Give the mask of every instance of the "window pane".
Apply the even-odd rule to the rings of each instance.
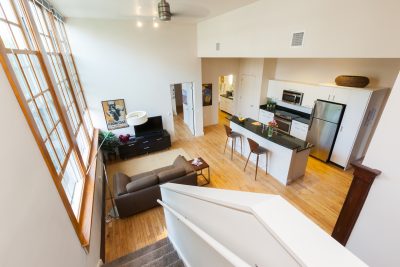
[[[10,25],[10,26],[15,38],[19,49],[23,50],[28,48],[28,47],[25,40],[22,30],[18,27],[13,25]]]
[[[85,124],[88,130],[88,133],[91,139],[93,138],[93,128],[90,118],[89,112],[90,111],[86,110],[84,112],[83,118],[85,122]]]
[[[45,145],[47,149],[54,166],[58,174],[59,172],[60,174],[61,169],[60,165],[58,161],[55,153],[51,145],[49,140],[47,141],[46,141]]]
[[[44,100],[43,96],[39,96],[35,101],[38,107],[40,113],[48,132],[52,132],[51,131],[54,127],[53,123],[49,114],[47,110],[46,104]]]
[[[34,118],[36,124],[38,128],[42,138],[44,141],[47,137],[47,134],[40,117],[35,105],[34,104],[33,102],[30,102],[28,105],[31,111]]]
[[[1,7],[1,3],[0,5],[0,18],[5,19],[5,16]]]
[[[13,23],[18,23],[17,16],[16,18],[14,10],[10,2],[10,0],[3,0],[0,2],[3,9],[6,15],[8,21],[15,22]]]
[[[18,49],[17,48],[10,29],[7,23],[0,21],[0,35],[6,48]]]
[[[84,131],[83,126],[81,126],[78,133],[77,138],[77,143],[81,154],[85,164],[87,166],[88,159],[90,150],[89,152],[90,147],[88,142]]]
[[[79,209],[81,201],[81,198],[83,190],[83,178],[82,174],[79,170],[77,161],[73,152],[70,157],[62,180],[62,184],[75,215],[78,217],[79,213]]]
[[[17,78],[19,84],[27,101],[31,99],[31,96],[28,87],[24,78],[22,72],[15,56],[15,55],[8,54],[8,57],[10,61],[15,74]]]
[[[65,153],[61,144],[61,143],[60,139],[59,139],[56,131],[53,131],[51,135],[51,140],[55,150],[60,162],[63,163],[65,159]]]
[[[53,121],[57,123],[59,121],[59,117],[56,109],[54,103],[53,99],[49,91],[48,90],[45,94],[45,98],[49,108],[51,116],[52,116],[53,120]]]
[[[61,141],[63,145],[65,151],[69,151],[69,143],[66,136],[65,132],[61,124],[58,124],[57,126],[57,130],[61,139]]]
[[[42,67],[40,64],[38,57],[35,55],[29,55],[30,58],[32,62],[35,72],[40,84],[42,91],[44,91],[49,88],[48,87],[48,86],[43,73]]]
[[[27,57],[27,55],[21,54],[20,55],[19,53],[18,58],[20,62],[24,73],[26,77],[30,88],[34,96],[40,93],[40,88],[37,82],[36,77],[34,73],[30,62]]]

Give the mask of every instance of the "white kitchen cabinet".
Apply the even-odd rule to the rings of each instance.
[[[367,108],[370,99],[372,94],[371,90],[342,87],[337,87],[335,90],[334,98],[333,102],[341,103],[346,105],[343,118],[341,122],[335,144],[333,148],[330,160],[335,163],[346,168],[348,167],[350,157]]]
[[[233,99],[228,98],[220,96],[220,110],[221,110],[232,115],[235,114],[234,109],[234,103]]]
[[[309,125],[295,120],[293,120],[292,123],[290,133],[290,135],[305,141],[307,138],[308,131],[309,127]]]
[[[266,125],[273,120],[274,120],[274,113],[272,112],[261,109],[259,111],[259,117],[258,121]]]
[[[333,95],[334,89],[334,88],[326,86],[326,87],[320,86],[322,87],[309,87],[304,89],[306,90],[303,90],[303,97],[302,106],[307,106],[305,107],[313,108],[316,100],[318,99],[323,100],[330,101],[331,96]]]

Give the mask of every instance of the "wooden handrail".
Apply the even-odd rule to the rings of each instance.
[[[357,220],[362,209],[371,187],[376,177],[380,175],[381,171],[362,165],[361,160],[350,164],[354,167],[353,180],[350,187],[341,211],[331,236],[334,238],[340,243],[345,246],[349,238]]]

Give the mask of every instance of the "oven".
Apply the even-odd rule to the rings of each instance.
[[[290,134],[291,127],[292,121],[293,120],[289,120],[276,116],[274,118],[278,125],[278,130],[285,133]]]
[[[297,105],[301,105],[302,103],[303,97],[303,93],[295,91],[287,90],[283,90],[282,99],[282,101],[292,104]]]

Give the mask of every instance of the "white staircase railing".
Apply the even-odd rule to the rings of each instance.
[[[205,232],[201,229],[188,220],[161,200],[158,200],[158,203],[165,207],[163,208],[172,214],[199,237],[204,241],[212,248],[217,252],[227,261],[234,266],[241,267],[252,267],[245,262],[235,254],[228,249],[210,236]]]
[[[162,201],[158,201],[164,208],[168,235],[185,264],[190,267],[205,266],[283,266],[287,267],[296,266],[340,266],[365,267],[365,264],[286,201],[279,196],[190,186],[175,184],[161,184]]]

